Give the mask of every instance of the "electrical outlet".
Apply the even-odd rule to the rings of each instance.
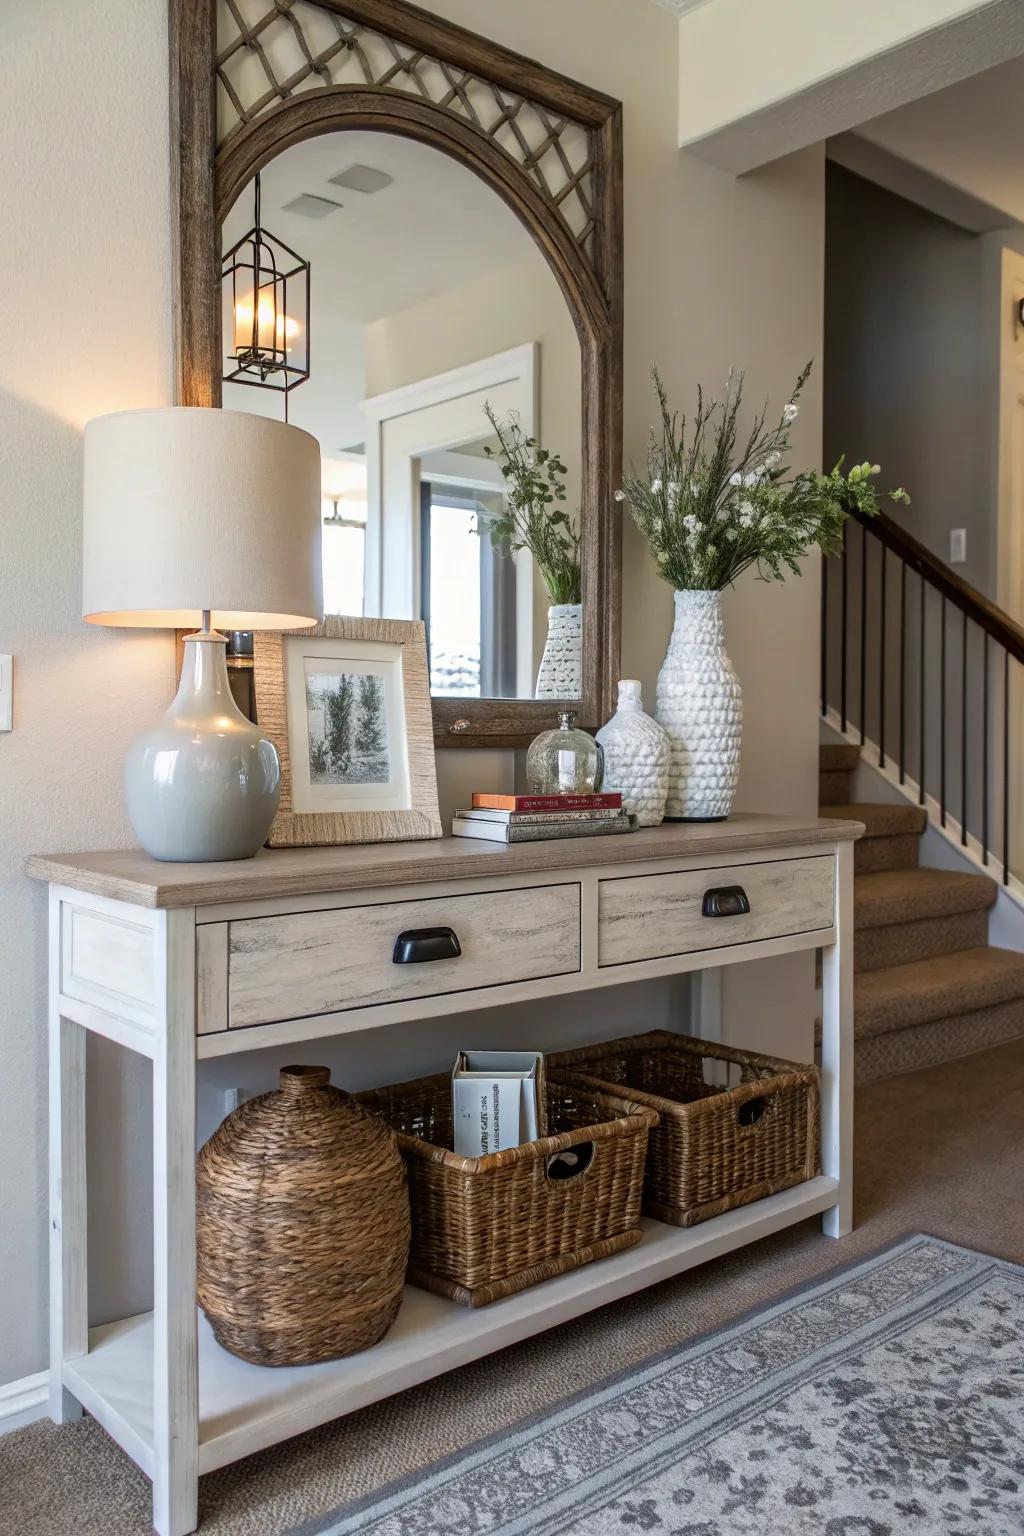
[[[0,654],[0,731],[7,732],[13,730],[13,656],[8,654]]]
[[[950,530],[950,564],[965,564],[967,559],[967,529],[959,528]]]
[[[224,1118],[235,1110],[251,1096],[246,1089],[235,1086],[222,1090],[221,1097],[222,1114]]]

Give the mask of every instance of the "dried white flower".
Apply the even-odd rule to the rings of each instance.
[[[662,482],[660,478],[656,478],[652,480],[650,487],[651,492],[656,495],[660,493],[662,486]]]
[[[738,487],[744,485],[742,473],[736,472],[730,476],[729,483],[731,486]]]
[[[619,503],[623,502],[625,498],[625,494],[623,490],[619,489],[614,492],[614,500]]]
[[[765,464],[768,469],[773,469],[777,467],[781,461],[781,453],[778,451],[774,451],[766,457]]]
[[[791,401],[784,407],[783,414],[783,423],[790,426],[797,418],[799,414],[799,407],[795,402]]]

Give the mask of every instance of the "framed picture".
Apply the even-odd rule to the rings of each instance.
[[[257,720],[278,749],[283,773],[280,805],[268,841],[271,847],[330,845],[441,837],[442,831],[438,802],[424,625],[418,621],[332,617],[316,628],[280,633],[258,632],[253,645]]]

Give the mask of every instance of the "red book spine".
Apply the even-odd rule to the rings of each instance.
[[[619,792],[593,794],[511,795],[484,793],[474,793],[472,797],[473,808],[503,810],[515,812],[554,812],[572,810],[621,809],[622,798]]]

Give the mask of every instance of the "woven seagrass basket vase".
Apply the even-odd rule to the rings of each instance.
[[[405,1167],[392,1130],[346,1093],[331,1086],[327,1068],[291,1066],[281,1070],[280,1089],[247,1102],[229,1116],[200,1151],[197,1168],[197,1273],[199,1301],[220,1345],[245,1360],[264,1365],[308,1364],[342,1357],[375,1345],[393,1323],[400,1306],[410,1243],[410,1215]]]

